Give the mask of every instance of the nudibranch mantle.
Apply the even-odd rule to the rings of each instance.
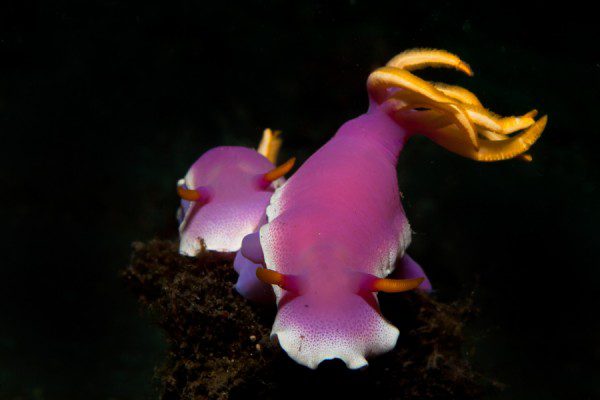
[[[291,168],[290,162],[276,168],[273,163],[280,145],[277,135],[266,129],[259,149],[260,153],[250,148],[231,146],[217,147],[206,152],[191,166],[184,178],[178,182],[178,191],[182,199],[179,214],[180,254],[194,256],[202,249],[227,253],[238,251],[244,236],[255,231],[266,221],[265,211],[274,190],[284,182],[283,174]]]
[[[471,75],[471,69],[457,57],[444,51],[424,49],[405,52],[393,58],[387,65],[373,72],[368,79],[370,106],[368,112],[344,124],[332,139],[306,161],[302,166],[272,197],[267,211],[268,223],[260,228],[259,234],[248,235],[241,252],[251,260],[266,265],[255,272],[260,280],[274,285],[278,308],[272,334],[292,359],[310,368],[316,368],[322,360],[338,358],[354,369],[367,365],[366,357],[389,351],[395,346],[400,331],[380,314],[376,291],[398,292],[413,289],[421,284],[428,289],[432,288],[422,270],[405,252],[410,240],[410,228],[400,201],[396,171],[397,158],[406,140],[416,132],[424,135],[452,152],[479,161],[496,161],[518,157],[530,162],[531,158],[526,152],[542,133],[546,123],[546,116],[535,122],[536,111],[517,117],[502,118],[485,109],[475,95],[460,87],[426,82],[409,72],[424,67],[451,67]],[[399,279],[385,279],[393,270],[397,258],[401,258]]]
[[[334,138],[318,151],[275,193],[267,210],[269,223],[260,228],[260,240],[266,265],[279,273],[301,277],[298,291],[287,291],[275,286],[279,310],[271,333],[295,361],[314,369],[322,360],[340,358],[351,368],[360,368],[368,363],[364,357],[389,351],[395,346],[399,334],[399,330],[380,316],[375,293],[359,288],[362,274],[383,278],[391,273],[396,259],[403,256],[411,238],[410,227],[400,202],[397,186],[396,160],[407,134],[376,105],[370,112],[343,125]]]

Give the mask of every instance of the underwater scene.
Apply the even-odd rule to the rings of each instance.
[[[596,231],[600,218],[598,135],[595,120],[600,98],[600,51],[595,43],[600,34],[592,12],[583,4],[361,1],[323,2],[148,2],[98,1],[7,2],[0,7],[0,110],[3,239],[0,335],[0,400],[85,399],[127,400],[150,399],[600,399],[600,325],[596,309],[600,264]]]

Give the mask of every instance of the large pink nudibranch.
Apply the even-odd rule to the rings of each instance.
[[[202,249],[227,253],[239,251],[244,236],[255,231],[266,221],[265,210],[275,189],[284,182],[283,175],[289,171],[293,165],[293,159],[279,167],[275,167],[274,163],[281,142],[276,134],[267,129],[258,150],[242,147],[217,147],[203,154],[191,167],[184,178],[179,181],[177,189],[182,200],[179,212],[180,254],[194,256]]]
[[[529,160],[530,156],[524,154],[540,135],[545,125],[546,117],[534,122],[535,111],[519,117],[502,118],[484,109],[473,94],[459,87],[428,83],[408,72],[426,66],[443,66],[456,68],[470,74],[470,68],[454,55],[438,50],[414,50],[400,54],[368,77],[370,104],[368,112],[344,124],[332,139],[306,161],[284,185],[276,190],[267,209],[268,223],[244,240],[242,252],[249,260],[266,265],[256,271],[259,279],[274,286],[279,308],[271,334],[296,362],[314,369],[324,360],[339,358],[352,370],[367,365],[366,357],[390,351],[396,344],[400,331],[382,316],[378,306],[377,291],[400,292],[418,287],[431,288],[422,270],[405,252],[411,240],[411,230],[400,201],[396,168],[398,156],[408,138],[415,133],[421,133],[453,152],[480,161],[494,161],[517,157]],[[395,279],[386,278],[394,269],[398,258],[400,262]],[[509,135],[522,130],[516,137]]]

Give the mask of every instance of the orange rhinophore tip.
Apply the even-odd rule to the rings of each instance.
[[[367,290],[374,292],[378,291],[390,293],[396,293],[413,290],[417,288],[425,279],[423,276],[419,278],[407,279],[397,279],[379,278],[375,279],[368,284]]]
[[[267,182],[272,182],[282,177],[290,171],[293,167],[296,159],[293,157],[287,161],[283,164],[264,174],[263,179]]]
[[[177,192],[180,198],[184,200],[191,201],[197,201],[201,199],[201,195],[198,191],[190,189],[187,189],[182,186],[177,186]]]
[[[211,196],[210,188],[206,187],[199,187],[195,189],[188,189],[184,187],[183,183],[180,182],[177,187],[177,192],[180,198],[184,200],[197,202],[200,201],[204,202],[208,202]]]
[[[265,268],[256,268],[256,277],[262,282],[267,284],[274,285],[278,286],[285,290],[292,291],[297,291],[297,285],[296,280],[294,276],[287,275]]]
[[[256,273],[257,278],[264,283],[274,285],[281,286],[284,284],[285,276],[278,272],[264,268],[257,268]]]

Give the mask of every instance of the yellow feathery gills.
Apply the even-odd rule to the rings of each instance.
[[[518,157],[525,161],[531,161],[531,155],[525,153],[541,135],[547,122],[547,116],[535,120],[537,111],[533,110],[521,116],[501,117],[484,108],[476,95],[461,87],[425,81],[410,72],[428,67],[441,67],[452,68],[473,76],[471,67],[456,56],[443,50],[415,49],[401,53],[390,60],[387,65],[376,70],[369,77],[367,83],[369,93],[372,99],[380,105],[384,104],[396,121],[412,131],[420,133],[447,149],[462,156],[479,161],[497,161]]]
[[[274,131],[267,127],[263,132],[263,136],[259,145],[257,151],[264,156],[270,161],[274,164],[276,164],[278,155],[282,144],[282,140],[280,136],[281,131],[277,130]]]

